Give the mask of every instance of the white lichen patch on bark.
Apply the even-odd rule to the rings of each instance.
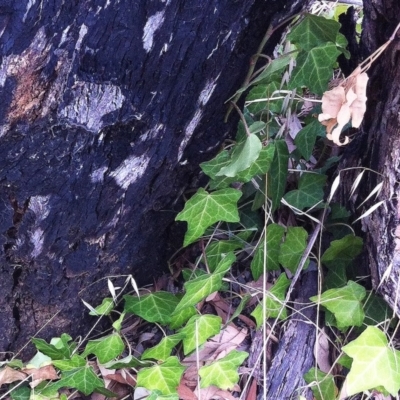
[[[108,124],[101,120],[105,115],[116,110],[120,109],[125,99],[119,87],[111,84],[99,84],[84,82],[77,82],[72,89],[74,99],[69,105],[59,111],[59,116],[64,118],[72,125],[81,126],[90,131],[96,133]]]
[[[138,179],[144,174],[150,161],[150,157],[147,156],[147,154],[144,154],[140,156],[132,156],[126,159],[112,172],[111,172],[110,176],[113,177],[118,185],[125,190]]]
[[[143,43],[143,47],[148,53],[152,49],[153,45],[153,41],[155,32],[161,27],[164,21],[165,11],[160,11],[149,17],[144,27],[142,39]]]
[[[27,7],[25,13],[23,17],[23,22],[27,21],[26,20],[26,18],[31,8],[36,2],[36,0],[29,0],[27,4]]]
[[[104,180],[104,175],[108,168],[105,166],[103,166],[93,171],[90,176],[92,184],[93,183],[102,183]]]
[[[33,249],[31,253],[31,258],[35,258],[39,256],[43,249],[44,237],[44,233],[42,229],[41,228],[37,228],[32,234],[30,237],[30,240],[33,246]]]
[[[36,196],[32,196],[29,200],[29,204],[28,208],[35,214],[35,223],[37,224],[44,220],[49,214],[50,212],[49,199],[50,201],[50,195],[44,196],[38,195]]]
[[[178,154],[178,161],[180,161],[183,155],[184,150],[186,147],[193,133],[200,121],[203,113],[201,109],[198,109],[195,113],[191,120],[187,125],[185,129],[184,137],[181,142],[179,147]]]
[[[162,139],[163,133],[165,132],[164,125],[160,123],[154,127],[148,130],[139,137],[139,139],[141,142],[145,141],[149,139],[153,139],[155,138]]]
[[[88,29],[86,25],[84,24],[82,24],[80,28],[79,35],[78,39],[75,45],[75,50],[78,51],[80,50],[82,43],[83,39],[86,35],[88,31]]]
[[[199,97],[198,99],[198,103],[200,106],[204,106],[209,100],[216,86],[216,82],[218,79],[220,74],[213,80],[209,80],[207,81],[205,86],[201,92]]]

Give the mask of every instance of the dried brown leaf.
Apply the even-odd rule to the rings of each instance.
[[[320,122],[325,120],[334,119],[336,118],[343,104],[346,100],[345,94],[345,90],[342,86],[338,86],[324,93],[322,99],[322,114],[319,115],[318,118]]]
[[[7,384],[26,379],[27,375],[24,373],[20,371],[11,368],[7,366],[4,367],[4,368],[0,370],[0,386],[4,384]]]
[[[55,369],[52,365],[48,365],[42,367],[38,369],[33,368],[29,369],[23,369],[22,371],[28,375],[32,377],[32,382],[30,383],[30,387],[33,388],[43,381],[48,380],[55,380],[59,379],[59,377]]]

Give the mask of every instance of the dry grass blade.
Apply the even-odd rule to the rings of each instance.
[[[358,218],[352,223],[354,223],[368,216],[369,215],[385,202],[385,200],[384,200],[377,203],[370,208],[365,212]]]

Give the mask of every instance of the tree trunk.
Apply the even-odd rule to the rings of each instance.
[[[305,1],[207,0],[114,1],[104,0],[21,0],[17,2],[5,0],[0,3],[0,93],[0,199],[0,274],[0,352],[18,351],[41,328],[40,336],[46,338],[66,332],[74,336],[86,332],[92,322],[87,319],[81,298],[95,305],[107,293],[105,277],[132,274],[141,285],[166,270],[168,255],[181,244],[182,236],[173,223],[182,194],[198,177],[198,163],[211,157],[223,139],[235,130],[236,119],[224,124],[225,102],[240,86],[249,67],[249,63],[269,25],[275,25],[305,7]],[[280,36],[274,33],[265,50],[270,53]]]
[[[366,174],[357,197],[353,197],[352,202],[355,207],[364,200],[377,184],[384,182],[379,197],[368,202],[360,211],[364,212],[380,201],[385,201],[375,212],[363,219],[361,225],[366,241],[366,253],[365,264],[369,266],[373,285],[399,316],[400,299],[399,295],[400,269],[400,211],[398,203],[400,174],[400,68],[400,33],[398,33],[392,43],[372,66],[368,73],[370,77],[367,95],[368,96],[367,109],[362,128],[345,152],[341,168],[350,167],[367,167],[374,171]],[[365,0],[362,42],[362,52],[366,57],[388,40],[399,22],[400,2],[393,0]],[[362,171],[358,169],[345,173],[347,186],[344,190],[343,198],[348,199],[349,190],[355,178]]]

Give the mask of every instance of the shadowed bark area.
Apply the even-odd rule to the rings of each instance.
[[[41,328],[40,336],[46,338],[66,332],[73,336],[87,331],[92,321],[86,317],[81,297],[95,305],[106,293],[106,276],[133,274],[141,285],[166,270],[167,256],[183,242],[181,232],[172,228],[177,209],[176,204],[185,189],[197,179],[199,162],[211,158],[224,137],[233,132],[237,119],[224,124],[225,102],[240,86],[249,66],[249,62],[269,25],[276,25],[306,5],[302,0],[273,1],[191,0],[144,1],[118,0],[33,0],[3,0],[0,4],[0,201],[0,319],[0,351],[5,352],[18,350]],[[271,51],[279,38],[276,34],[269,42],[267,51]]]
[[[358,195],[351,198],[354,208],[364,200],[377,184],[383,183],[381,194],[367,203],[358,213],[364,212],[378,202],[383,201],[382,205],[372,214],[363,219],[361,225],[366,242],[366,250],[364,265],[369,267],[374,286],[399,316],[400,240],[400,213],[398,201],[400,174],[400,36],[398,32],[393,41],[368,72],[370,77],[367,95],[368,97],[367,110],[362,128],[345,152],[341,168],[352,167],[367,167],[376,172],[368,172],[363,179]],[[389,39],[399,21],[400,2],[392,0],[365,0],[362,41],[364,57],[369,55]],[[342,194],[344,200],[348,200],[348,194],[355,178],[361,171],[357,169],[344,174],[346,185]]]

